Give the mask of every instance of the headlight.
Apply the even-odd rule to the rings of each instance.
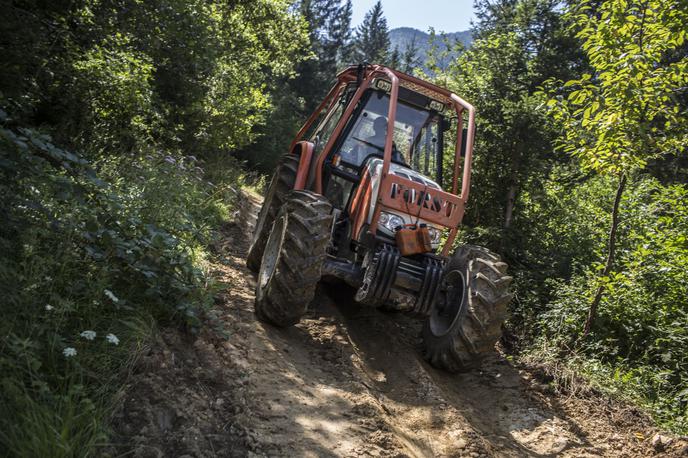
[[[439,244],[441,241],[442,231],[434,227],[430,226],[428,226],[428,230],[432,244]]]
[[[385,212],[381,212],[378,222],[381,225],[391,232],[395,232],[398,227],[404,225],[405,221],[400,216],[392,214]]]

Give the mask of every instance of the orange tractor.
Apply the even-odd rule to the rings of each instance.
[[[495,348],[511,296],[508,289],[512,279],[506,275],[507,265],[486,248],[462,245],[451,253],[468,197],[475,123],[474,107],[450,91],[383,66],[358,65],[341,72],[334,87],[298,133],[287,154],[283,156],[268,187],[247,258],[247,266],[258,273],[255,308],[258,318],[278,326],[296,325],[314,297],[316,286],[321,279],[336,279],[356,288],[355,300],[364,305],[412,314],[424,321],[422,339],[424,357],[434,366],[454,372],[472,367]],[[454,155],[444,154],[446,132],[455,135]],[[452,180],[443,191],[444,175],[452,175]]]

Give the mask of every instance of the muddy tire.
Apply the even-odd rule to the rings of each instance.
[[[256,289],[255,311],[259,319],[281,327],[297,324],[314,297],[316,287],[321,277],[322,266],[325,260],[330,237],[332,222],[331,205],[324,196],[308,191],[292,191],[284,196],[286,202],[275,218],[271,231],[265,245],[259,271]]]
[[[499,256],[482,247],[467,245],[458,248],[447,264],[443,276],[442,292],[430,317],[425,321],[422,332],[423,355],[432,366],[452,372],[466,371],[478,366],[484,356],[494,353],[494,347],[502,333],[501,326],[507,315],[507,306],[512,297],[509,288],[512,278],[506,275],[507,264],[501,261]]]
[[[292,154],[286,154],[280,161],[271,181],[265,196],[262,207],[258,215],[256,224],[246,260],[246,264],[255,274],[259,270],[264,248],[266,243],[273,223],[277,214],[283,205],[285,196],[294,186],[299,163],[299,157]]]

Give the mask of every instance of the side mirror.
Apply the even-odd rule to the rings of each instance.
[[[443,119],[441,124],[441,128],[443,132],[446,132],[450,130],[452,126],[452,120],[450,119]]]

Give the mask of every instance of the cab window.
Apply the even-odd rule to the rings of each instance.
[[[399,100],[394,124],[392,161],[411,168],[431,178],[438,178],[441,168],[439,163],[442,153],[442,141],[440,129],[442,117],[435,112],[417,107]],[[389,110],[389,96],[384,92],[372,90],[353,125],[346,134],[339,152],[342,162],[357,169],[370,155],[383,156],[387,130],[387,118]]]
[[[309,138],[309,141],[314,144],[314,155],[317,157],[323,150],[333,133],[353,93],[354,87],[350,85],[342,94],[336,104],[324,118]]]

